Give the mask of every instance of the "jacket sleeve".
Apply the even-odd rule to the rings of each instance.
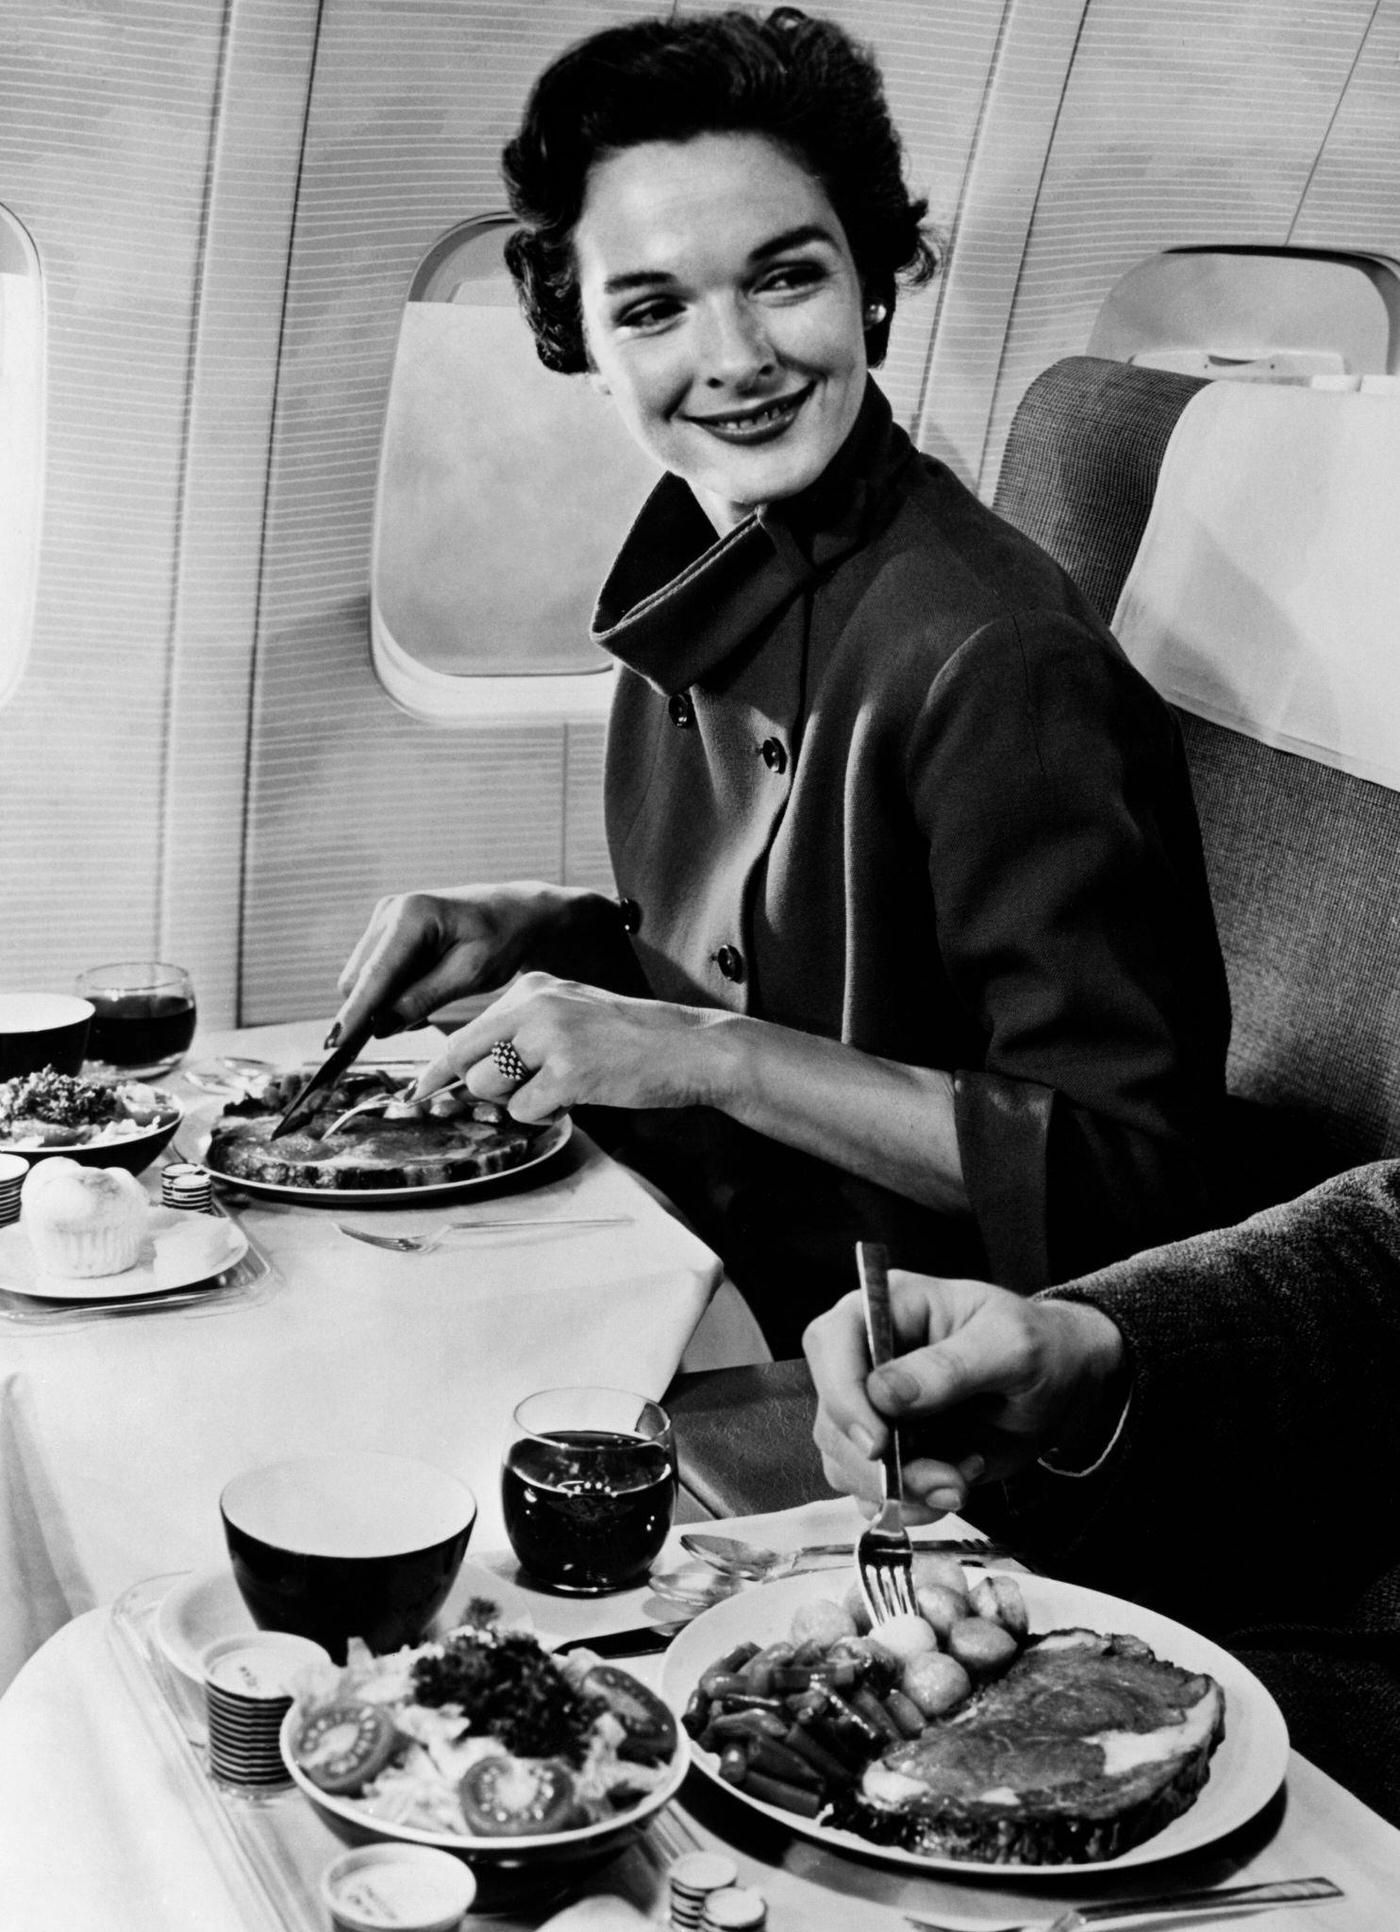
[[[973,1512],[980,1524],[1010,1531],[1057,1573],[1157,1607],[1192,1625],[1238,1641],[1317,1647],[1309,1625],[1348,1623],[1357,1649],[1371,1630],[1394,1658],[1397,1567],[1400,1555],[1400,1161],[1359,1168],[1239,1225],[1148,1252],[1048,1293],[1093,1303],[1115,1320],[1126,1342],[1134,1382],[1124,1428],[1113,1451],[1092,1475],[1074,1479],[1037,1467],[1000,1489],[982,1492]]]
[[[998,622],[975,633],[951,657],[933,684],[914,748],[913,791],[927,843],[943,970],[981,1052],[955,1071],[958,1136],[969,1198],[996,1279],[1026,1292],[1209,1224],[1210,1145],[1223,1095],[1230,1011],[1185,760],[1174,717],[1106,634],[1059,615]]]

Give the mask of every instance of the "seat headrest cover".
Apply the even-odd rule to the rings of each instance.
[[[1400,790],[1400,396],[1220,382],[1201,389],[1184,407],[1168,444],[1144,536],[1117,605],[1112,625],[1129,656],[1164,696],[1183,709],[1256,739]]]

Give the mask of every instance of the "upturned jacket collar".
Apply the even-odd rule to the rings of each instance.
[[[868,381],[860,412],[846,440],[819,479],[805,491],[767,506],[718,539],[686,482],[672,475],[663,476],[640,512],[599,595],[591,633],[593,640],[667,696],[699,682],[807,585],[868,540],[893,502],[895,479],[916,457],[907,435],[894,424],[888,401],[873,381]]]

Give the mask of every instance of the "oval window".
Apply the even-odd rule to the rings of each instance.
[[[598,714],[608,699],[610,661],[588,639],[588,625],[598,589],[636,511],[659,474],[585,378],[557,376],[540,364],[501,252],[513,221],[503,213],[464,222],[439,240],[420,266],[405,306],[391,381],[380,467],[371,570],[372,635],[377,672],[393,698],[420,716],[477,720],[495,715]]]

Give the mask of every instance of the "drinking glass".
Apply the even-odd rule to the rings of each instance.
[[[97,1078],[146,1077],[166,1073],[179,1064],[191,1044],[196,1024],[196,1003],[191,977],[182,967],[165,962],[142,960],[101,965],[81,973],[74,990],[94,1007],[84,1071]]]
[[[674,1441],[670,1418],[657,1403],[633,1393],[598,1386],[546,1390],[528,1397],[515,1409],[513,1433],[502,1464],[502,1502],[506,1533],[523,1570],[547,1589],[567,1594],[596,1595],[627,1588],[643,1580],[666,1539],[674,1513],[676,1480]]]

